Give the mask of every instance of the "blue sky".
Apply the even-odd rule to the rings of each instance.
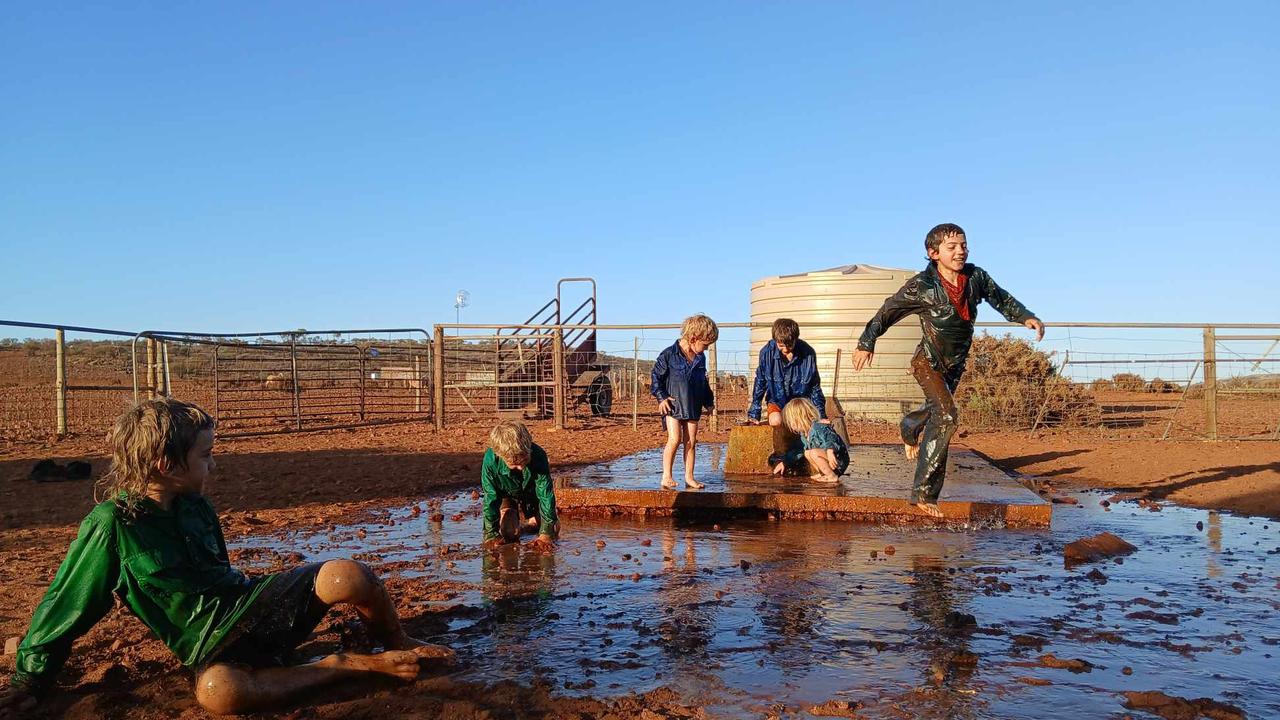
[[[956,221],[969,231],[973,259],[1048,321],[1276,321],[1280,192],[1280,5],[1273,3],[334,3],[305,3],[7,4],[0,22],[0,318],[114,327],[238,331],[301,327],[427,326],[452,320],[455,290],[473,294],[465,320],[517,322],[546,300],[560,276],[591,275],[599,280],[603,322],[673,322],[699,309],[723,320],[746,320],[753,279],[850,263],[922,267],[921,237],[935,222]]]

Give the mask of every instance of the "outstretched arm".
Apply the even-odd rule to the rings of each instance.
[[[901,319],[911,314],[919,313],[924,307],[920,294],[919,281],[918,277],[913,277],[905,283],[899,291],[885,300],[880,309],[867,324],[857,343],[857,349],[869,354],[874,353],[876,340]]]
[[[85,520],[44,597],[36,608],[29,628],[18,650],[15,671],[10,683],[10,689],[37,698],[48,690],[57,674],[69,656],[73,642],[85,633],[111,609],[118,576],[119,559],[116,554],[113,531],[110,523],[95,521],[92,517]]]
[[[973,280],[977,281],[981,296],[1004,317],[1007,321],[1021,324],[1037,333],[1037,341],[1043,339],[1044,333],[1044,324],[1020,302],[997,284],[985,270],[979,268],[974,271]]]

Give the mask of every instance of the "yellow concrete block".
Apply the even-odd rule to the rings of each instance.
[[[783,427],[773,427],[766,425],[744,425],[731,428],[724,472],[728,474],[769,474],[773,471],[768,462],[768,457],[774,453],[782,453],[793,444],[799,444],[799,437]]]

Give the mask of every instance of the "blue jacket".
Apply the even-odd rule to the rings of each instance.
[[[677,342],[659,354],[651,375],[651,395],[660,402],[670,397],[672,401],[671,417],[684,420],[700,420],[702,410],[714,408],[714,397],[708,381],[705,353],[700,353],[691,361],[686,359]]]
[[[760,351],[750,406],[747,415],[751,420],[760,420],[762,402],[767,390],[768,400],[782,408],[789,400],[799,397],[809,398],[814,404],[821,418],[825,418],[825,397],[822,391],[816,361],[816,354],[812,347],[803,340],[797,339],[791,362],[786,362],[778,350],[775,340],[770,340]]]

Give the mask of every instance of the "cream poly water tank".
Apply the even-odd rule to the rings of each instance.
[[[754,283],[751,290],[751,322],[748,384],[753,381],[760,349],[771,339],[771,322],[786,316],[800,324],[800,337],[815,349],[824,393],[838,397],[849,416],[896,421],[924,400],[921,390],[910,374],[909,364],[922,335],[918,317],[908,315],[877,341],[873,367],[856,373],[852,370],[852,357],[859,334],[884,301],[919,271],[857,264],[799,274],[768,277]],[[836,365],[837,349],[841,352],[837,383]]]

